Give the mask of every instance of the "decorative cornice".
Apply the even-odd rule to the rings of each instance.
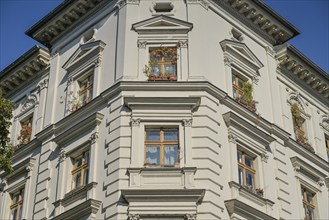
[[[284,46],[276,48],[276,55],[275,57],[277,61],[279,69],[284,69],[289,74],[295,75],[296,77],[300,79],[302,83],[307,84],[310,88],[312,90],[329,100],[329,75],[306,57],[294,47],[290,45],[284,45]]]
[[[37,41],[50,48],[54,41],[60,37],[65,32],[77,25],[84,19],[94,12],[103,5],[108,3],[108,1],[102,0],[78,0],[74,1],[65,1],[57,7],[37,23],[28,30],[25,33]]]
[[[48,50],[38,46],[35,46],[15,61],[9,66],[0,72],[0,88],[7,94],[8,94],[19,88],[23,84],[43,70],[49,65],[50,57]]]
[[[265,36],[263,37],[274,45],[281,44],[299,34],[299,32],[296,28],[275,12],[263,2],[258,0],[251,1],[243,0],[211,0],[215,3],[226,10],[231,14],[237,17],[243,23],[252,29],[256,31],[260,36]]]

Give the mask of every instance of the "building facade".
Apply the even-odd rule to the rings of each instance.
[[[14,173],[0,173],[0,219],[96,219],[149,220],[188,219],[329,219],[329,75],[292,46],[284,43],[300,33],[296,28],[259,0],[127,0],[111,1],[101,0],[66,0],[25,33],[46,47],[35,46],[0,73],[0,85],[6,96],[16,103],[11,129],[11,139],[15,147],[13,159]]]

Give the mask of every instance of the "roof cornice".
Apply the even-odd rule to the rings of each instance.
[[[7,94],[12,91],[18,88],[27,81],[44,69],[49,65],[50,57],[49,51],[42,47],[36,45],[29,50],[2,71],[0,73],[0,88]]]
[[[96,10],[101,7],[101,5],[105,4],[110,1],[100,0],[66,0],[58,6],[24,33],[46,46],[51,47],[54,41],[60,37],[65,32],[80,23],[85,18]]]
[[[278,67],[283,69],[292,74],[296,76],[308,85],[315,91],[329,100],[329,75],[303,54],[291,45],[284,45],[276,48],[276,55],[275,57],[278,63]]]
[[[263,2],[259,0],[210,0],[226,10],[231,14],[235,16],[247,26],[252,29],[257,33],[262,36],[272,44],[275,45],[281,44],[298,35],[300,31],[277,13]]]

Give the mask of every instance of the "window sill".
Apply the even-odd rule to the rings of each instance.
[[[263,198],[263,196],[257,194],[256,191],[254,192],[246,188],[245,186],[241,185],[240,184],[233,181],[229,182],[229,186],[230,186],[233,199],[238,199],[239,201],[241,197],[241,201],[244,202],[244,201],[242,200],[247,199],[246,202],[251,201],[252,201],[258,205],[262,206],[260,207],[268,206],[272,207],[275,203],[269,199]]]
[[[196,167],[185,167],[181,168],[171,167],[145,167],[143,168],[128,168],[129,178],[130,176],[129,186],[132,188],[164,188],[162,187],[171,188],[189,188],[194,187],[194,175],[197,169]]]
[[[64,195],[63,199],[60,199],[54,202],[53,204],[55,207],[55,215],[58,215],[70,208],[72,205],[74,203],[83,199],[85,201],[89,199],[94,199],[93,196],[93,189],[96,188],[97,184],[96,182],[92,182],[88,184],[87,185],[78,187],[72,190]],[[78,205],[79,204],[74,204],[74,206]]]
[[[166,76],[157,76],[153,74],[150,74],[148,77],[148,81],[177,81],[177,77],[176,75]]]

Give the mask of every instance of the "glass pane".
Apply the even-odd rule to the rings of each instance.
[[[80,167],[82,164],[82,157],[75,159],[75,168]]]
[[[238,86],[239,88],[243,88],[243,81],[239,79],[238,82]]]
[[[162,132],[164,132],[164,141],[177,141],[178,139],[178,130],[174,130],[174,129],[169,130],[166,129]]]
[[[170,146],[165,146],[164,149],[164,165],[169,166],[174,166],[177,162],[178,164],[178,147],[177,145],[174,145]]]
[[[235,75],[232,75],[232,84],[235,84],[236,79]]]
[[[166,64],[164,66],[164,73],[167,74],[175,75],[176,73],[176,65]]]
[[[249,167],[253,168],[253,162],[252,164],[253,159],[250,157],[246,155],[245,156],[245,165]]]
[[[73,180],[73,188],[76,188],[80,186],[81,184],[81,173],[79,172],[75,174],[74,173]]]
[[[146,146],[146,164],[151,165],[159,165],[160,163],[160,146]]]
[[[19,218],[19,220],[23,219],[22,218],[23,206],[23,203],[20,207]]]
[[[88,184],[89,172],[88,168],[87,170],[86,168],[84,171],[84,177],[83,184],[86,185]]]
[[[311,193],[307,192],[306,193],[306,197],[308,198],[306,198],[309,203],[312,203],[313,195]]]
[[[160,131],[159,129],[155,130],[151,130],[149,129],[147,130],[146,131],[146,140],[149,141],[160,141]]]
[[[86,103],[87,97],[87,95],[85,91],[84,93],[80,95],[80,100],[82,105]]]
[[[17,208],[13,208],[15,209],[12,209],[12,219],[15,220],[17,219],[17,210],[18,212]]]
[[[237,156],[238,162],[242,163],[242,153],[239,151],[237,151]]]
[[[314,210],[310,207],[308,207],[308,216],[309,218],[307,219],[312,220],[314,219]]]
[[[243,171],[242,168],[239,167],[238,169],[238,173],[239,183],[240,185],[244,185]]]
[[[89,161],[89,152],[85,152],[85,163],[88,163]]]
[[[251,186],[255,185],[254,184],[254,179],[253,181],[254,178],[252,173],[248,171],[246,171],[246,185]]]

